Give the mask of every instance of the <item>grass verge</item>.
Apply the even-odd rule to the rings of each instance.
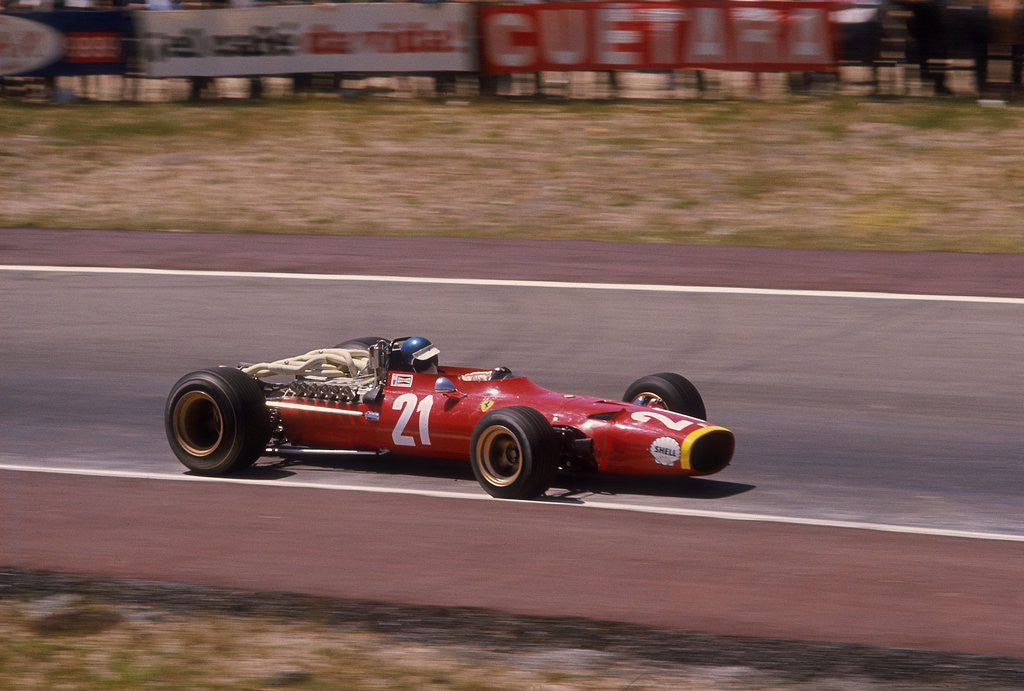
[[[580,102],[287,99],[259,102],[38,105],[0,101],[0,226],[194,230],[275,233],[372,234],[553,239],[865,249],[1024,253],[1024,176],[1018,168],[1024,150],[1024,109],[1014,105],[996,108],[961,100],[866,100],[824,97],[767,101]]]
[[[904,688],[955,689],[1018,689],[1024,660],[1004,657],[878,648],[868,646],[719,636],[571,618],[524,617],[488,610],[417,607],[127,580],[107,580],[6,568],[0,572],[0,689],[88,688],[93,689],[180,688],[229,689],[297,688],[302,689],[577,689],[881,689]]]

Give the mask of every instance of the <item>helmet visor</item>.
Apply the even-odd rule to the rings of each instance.
[[[431,344],[420,349],[413,353],[412,358],[413,362],[426,362],[439,356],[439,349]]]

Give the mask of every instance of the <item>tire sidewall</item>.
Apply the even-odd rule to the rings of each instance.
[[[229,473],[250,466],[262,452],[270,433],[269,419],[261,389],[255,380],[235,368],[222,367],[197,371],[184,376],[175,384],[168,397],[165,409],[165,429],[170,446],[178,459],[187,467],[198,474],[213,475]],[[194,455],[182,446],[177,438],[174,419],[176,405],[186,394],[197,391],[203,393],[211,398],[220,415],[222,428],[221,437],[213,451],[203,456]]]
[[[707,417],[706,408],[702,398],[694,385],[686,378],[674,373],[666,372],[649,375],[641,378],[628,387],[623,397],[624,401],[631,402],[640,394],[646,392],[653,393],[663,400],[668,410],[706,421]]]
[[[368,350],[373,345],[382,340],[387,340],[380,337],[360,337],[346,340],[333,347],[337,349],[353,349]]]
[[[552,484],[557,473],[557,450],[554,434],[546,418],[536,410],[525,406],[511,406],[490,411],[480,419],[475,428],[470,443],[470,459],[474,476],[487,493],[497,498],[514,499],[529,499],[542,495]],[[496,485],[489,481],[480,467],[481,460],[477,455],[477,445],[480,438],[491,428],[497,426],[504,427],[512,433],[519,446],[521,467],[518,477],[509,485]]]

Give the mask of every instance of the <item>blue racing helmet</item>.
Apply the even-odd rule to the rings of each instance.
[[[399,352],[401,361],[404,366],[414,371],[423,372],[437,366],[439,351],[427,338],[417,336],[406,339],[402,344]]]

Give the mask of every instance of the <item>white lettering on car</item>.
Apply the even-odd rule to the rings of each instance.
[[[661,465],[671,466],[681,460],[681,447],[678,441],[670,437],[663,436],[656,439],[650,445],[649,450],[655,462]]]
[[[674,420],[663,413],[652,411],[638,411],[631,414],[631,418],[636,421],[642,423],[646,423],[653,419],[657,420],[663,424],[669,429],[675,431],[680,431],[690,426],[695,425],[705,426],[703,424],[690,419]]]
[[[410,434],[404,433],[414,413],[419,413],[418,426],[419,441],[420,445],[427,446],[431,444],[429,433],[429,414],[433,404],[433,396],[427,396],[421,399],[412,393],[406,393],[397,397],[392,404],[392,409],[400,411],[399,419],[392,433],[393,442],[398,446],[416,446],[416,439]]]

